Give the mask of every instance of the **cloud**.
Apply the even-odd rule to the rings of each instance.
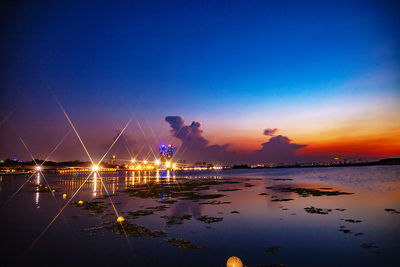
[[[182,159],[193,162],[198,161],[225,163],[231,162],[235,158],[236,154],[232,152],[227,151],[228,144],[222,145],[209,145],[209,142],[202,136],[203,132],[202,126],[200,122],[191,121],[193,122],[189,125],[185,125],[185,121],[183,117],[179,116],[168,116],[164,119],[171,125],[171,132],[173,136],[181,140],[181,144],[179,149],[177,152],[177,158]]]
[[[172,129],[171,132],[173,136],[179,139],[186,144],[190,143],[191,145],[200,146],[207,146],[208,142],[202,135],[203,132],[201,123],[193,121],[190,126],[184,125],[185,121],[183,117],[179,116],[167,116],[165,119],[170,125]]]
[[[271,137],[268,141],[262,144],[262,149],[258,150],[251,154],[250,159],[254,162],[261,162],[259,163],[272,162],[291,163],[295,162],[298,158],[295,153],[300,149],[307,146],[299,144],[293,143],[292,144],[292,140],[285,136],[279,135],[277,136]]]
[[[274,129],[268,128],[266,129],[264,129],[264,133],[263,134],[267,136],[274,136],[279,129],[277,128],[272,128]]]
[[[276,136],[273,136],[278,130],[278,128],[268,129],[264,129],[264,135],[272,136],[268,141],[262,144],[262,148],[248,155],[242,155],[227,150],[229,145],[230,144],[218,145],[209,145],[209,142],[203,136],[203,131],[201,123],[193,121],[190,125],[185,125],[185,121],[183,117],[179,116],[167,116],[164,120],[170,124],[172,135],[182,141],[177,154],[177,158],[187,160],[188,162],[203,161],[224,164],[249,163],[290,162],[295,162],[298,157],[296,156],[296,152],[307,145],[303,145],[294,143],[288,137],[280,135]]]

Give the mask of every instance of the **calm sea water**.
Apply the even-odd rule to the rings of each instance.
[[[109,173],[89,179],[74,197],[73,201],[100,201],[107,206],[106,211],[98,213],[69,204],[54,222],[49,224],[86,179],[86,175],[66,175],[44,174],[50,187],[56,189],[55,193],[37,191],[37,184],[47,185],[42,175],[35,175],[13,196],[29,176],[0,176],[0,183],[0,253],[2,266],[32,264],[39,265],[93,265],[110,266],[119,265],[142,266],[224,266],[229,256],[237,256],[248,266],[279,263],[288,266],[400,266],[400,214],[385,209],[400,211],[400,166],[370,166],[366,167],[347,167],[292,169],[233,170],[214,172],[184,173],[162,173],[150,175],[128,173]],[[196,201],[182,200],[168,204],[159,203],[171,197],[167,194],[157,198],[131,196],[124,190],[146,185],[150,188],[156,183],[166,188],[171,185],[194,181],[205,182],[214,180],[239,182],[218,184],[197,192],[204,194],[224,194],[221,198]],[[116,220],[115,212],[107,196],[107,191],[115,204],[116,211],[130,223],[139,224],[153,230],[164,230],[168,237],[139,237],[119,235],[107,229],[88,231],[83,229],[102,226],[105,221]],[[354,194],[303,197],[295,192],[284,192],[276,188],[327,188],[331,191],[349,192]],[[171,237],[182,238],[205,248],[188,250],[173,246],[164,240]],[[167,208],[149,215],[133,218],[127,213],[164,204]],[[179,216],[192,214],[192,218],[180,224],[167,225],[164,216]],[[224,219],[208,224],[196,219],[205,215]],[[304,209],[311,207],[320,208],[328,214],[309,213]],[[215,205],[201,204],[210,201]],[[275,200],[292,199],[288,201]]]

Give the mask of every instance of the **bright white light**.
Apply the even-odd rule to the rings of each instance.
[[[134,163],[135,163],[135,159],[132,159],[131,162]]]
[[[92,171],[96,172],[96,171],[100,170],[99,169],[98,165],[93,165],[92,167]]]
[[[168,161],[168,163],[167,161],[165,165],[168,169],[171,165],[171,162]]]
[[[144,159],[143,164],[147,164],[148,163],[146,159],[145,161]]]
[[[172,165],[175,170],[176,167],[176,163],[175,163]]]
[[[37,171],[41,171],[42,169],[42,167],[40,166],[36,166],[35,169]]]
[[[160,165],[160,160],[156,160],[155,163],[156,165]]]

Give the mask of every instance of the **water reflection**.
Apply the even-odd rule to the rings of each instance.
[[[37,208],[40,208],[39,203],[39,188],[38,186],[36,191],[35,198],[35,203]],[[36,175],[36,185],[39,186],[40,186],[40,172],[37,172]]]
[[[226,262],[225,256],[219,258],[209,255],[214,252],[220,255],[243,255],[243,261],[252,266],[277,262],[295,266],[317,266],[329,259],[329,266],[384,266],[399,266],[397,258],[399,229],[399,214],[389,213],[386,209],[400,210],[400,166],[383,168],[366,167],[362,168],[291,169],[257,170],[249,174],[241,170],[231,170],[220,173],[200,173],[156,171],[98,173],[89,178],[72,201],[97,202],[99,206],[87,206],[92,209],[106,205],[109,209],[96,215],[93,211],[71,205],[63,213],[79,242],[69,242],[70,234],[62,223],[55,223],[45,238],[35,247],[37,255],[26,257],[29,265],[47,262],[48,258],[44,251],[52,251],[49,257],[54,257],[54,265],[71,260],[84,264],[81,259],[90,259],[90,265],[109,265],[164,266],[176,264],[176,259],[180,260],[180,265],[203,266],[219,266]],[[34,191],[27,185],[12,201],[0,207],[0,215],[3,225],[0,233],[4,241],[3,259],[15,259],[38,234],[37,229],[42,229],[59,210],[49,191]],[[183,238],[206,248],[192,253],[164,244],[162,239],[129,238],[136,250],[137,257],[133,258],[124,238],[117,238],[107,230],[94,231],[95,237],[80,229],[97,229],[100,223],[116,219],[108,199],[97,199],[105,195],[104,186],[110,193],[115,192],[116,196],[111,196],[117,210],[128,222],[167,232],[169,237]],[[65,175],[47,174],[46,178],[55,189],[57,201],[63,204],[71,197],[87,178],[87,174]],[[4,203],[26,180],[27,176],[0,176],[0,198]],[[285,187],[315,189],[324,188],[355,193],[350,195],[304,197],[293,191],[278,190]],[[187,199],[181,196],[191,192],[202,195],[223,194],[221,198]],[[219,222],[207,224],[197,219],[202,216],[224,219]],[[202,186],[201,191],[196,185],[201,183],[203,179],[207,182],[211,180],[226,180],[211,186]],[[44,182],[41,175],[37,174],[29,181],[34,188]],[[178,223],[167,224],[168,220],[160,216],[177,217],[193,215],[187,220],[174,219]],[[271,246],[282,247],[277,255],[269,255],[264,252]],[[137,197],[123,190],[134,187],[145,193]],[[375,243],[380,254],[376,254],[360,245]],[[154,214],[146,214],[132,218],[127,214],[138,211],[154,211]],[[159,198],[171,199],[170,191],[185,189],[184,194],[177,194],[167,203]],[[325,215],[309,212],[311,207],[330,211]],[[147,196],[146,191],[156,185],[155,194]],[[61,241],[56,249],[54,243],[55,238]],[[26,228],[27,221],[32,225],[31,230]],[[191,183],[188,187],[181,186],[185,182]],[[277,201],[277,199],[292,199],[289,201]],[[24,234],[16,235],[23,228]],[[162,189],[165,194],[158,194]],[[93,254],[97,257],[86,257]],[[62,198],[65,193],[68,197]]]
[[[89,189],[91,190],[91,197],[96,198],[102,196],[105,192],[104,187],[113,195],[130,187],[135,186],[154,183],[167,185],[173,183],[177,183],[177,176],[174,171],[156,171],[152,172],[144,171],[136,171],[121,173],[93,173],[93,174],[82,187],[82,190]],[[76,174],[74,175],[65,175],[59,182],[63,187],[62,191],[71,196],[82,184],[87,179],[85,175]],[[209,176],[199,177],[196,178],[207,178],[220,179],[220,176]],[[179,179],[192,179],[192,176],[179,176]],[[37,179],[40,179],[40,176],[37,176]],[[36,180],[39,184],[40,180]],[[101,182],[102,179],[103,185]]]
[[[202,215],[202,206],[198,204],[200,203],[188,201],[183,201],[176,203],[173,207],[171,213],[172,216],[180,216],[188,214],[191,215],[196,218]]]
[[[97,173],[95,173],[97,172],[93,173],[93,190],[92,194],[94,198],[95,197],[97,196],[97,179],[98,181],[97,177]]]

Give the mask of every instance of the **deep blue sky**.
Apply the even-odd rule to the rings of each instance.
[[[119,126],[133,114],[140,120],[147,121],[162,134],[168,135],[168,125],[163,121],[166,115],[180,115],[186,117],[188,123],[193,120],[201,121],[212,141],[219,142],[223,137],[224,131],[235,132],[247,127],[252,136],[266,127],[286,128],[289,134],[301,136],[298,128],[275,124],[289,116],[323,102],[328,106],[345,105],[335,116],[351,113],[346,107],[352,107],[354,97],[362,99],[362,105],[378,99],[369,109],[379,110],[386,99],[399,100],[399,64],[400,8],[396,1],[34,1],[10,1],[2,5],[1,56],[2,81],[1,106],[2,115],[15,110],[12,120],[19,133],[30,131],[41,135],[60,136],[68,127],[50,92],[55,94],[86,135],[90,136],[90,130]],[[35,136],[27,136],[34,144]],[[325,103],[327,97],[335,102]]]

